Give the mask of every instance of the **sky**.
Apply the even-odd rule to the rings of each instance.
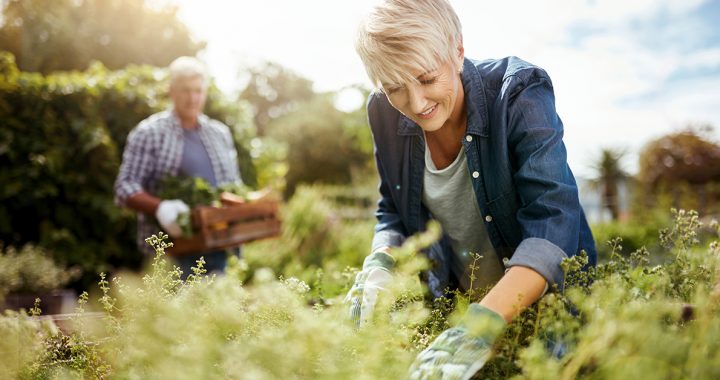
[[[565,140],[570,167],[579,177],[593,176],[592,167],[602,148],[621,148],[629,152],[623,163],[626,170],[636,173],[638,152],[650,140],[692,124],[713,124],[716,128],[715,139],[720,133],[720,0],[585,0],[490,1],[450,0],[462,23],[466,57],[477,59],[498,58],[513,55],[546,69],[554,84],[557,110],[565,126]],[[358,21],[378,0],[267,0],[261,1],[169,0],[180,7],[180,17],[190,28],[195,37],[208,43],[201,55],[221,89],[232,95],[243,85],[238,74],[242,67],[266,60],[274,61],[312,80],[317,91],[336,91],[354,84],[370,85],[361,62],[352,46]],[[346,92],[339,105],[346,108],[364,101]]]

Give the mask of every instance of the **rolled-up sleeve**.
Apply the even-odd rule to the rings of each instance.
[[[506,266],[523,266],[535,270],[551,284],[563,285],[564,277],[560,264],[564,258],[577,254],[581,224],[581,211],[576,183],[567,163],[567,155],[563,140],[563,125],[556,111],[552,84],[547,76],[534,76],[532,82],[521,90],[508,107],[508,118],[509,144],[515,156],[517,168],[513,178],[522,204],[516,215],[522,230],[522,240]]]
[[[137,193],[144,190],[144,185],[151,174],[153,169],[153,156],[150,135],[146,133],[138,126],[128,136],[119,172],[114,185],[114,200],[117,205],[121,206],[125,206],[127,199]]]

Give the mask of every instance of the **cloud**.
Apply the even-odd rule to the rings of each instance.
[[[472,13],[473,3],[463,3],[466,8],[462,15],[472,14],[479,21],[464,19],[466,51],[483,52],[492,56],[517,55],[546,69],[553,79],[557,108],[566,128],[565,140],[571,167],[583,176],[591,175],[590,165],[603,147],[629,147],[628,170],[637,171],[637,153],[648,140],[695,122],[708,122],[720,126],[720,46],[715,20],[708,16],[719,12],[708,11],[709,3],[701,1],[608,1],[563,3],[561,7],[548,2],[527,3],[512,1],[508,3],[487,3],[482,12]]]

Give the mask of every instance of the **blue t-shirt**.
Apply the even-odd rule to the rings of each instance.
[[[198,129],[183,129],[183,134],[184,142],[181,163],[179,169],[180,174],[189,177],[200,177],[207,181],[211,186],[216,187],[217,183],[209,156],[207,150],[202,142]]]

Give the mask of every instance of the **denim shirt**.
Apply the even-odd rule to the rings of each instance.
[[[550,285],[562,286],[564,277],[560,264],[563,259],[584,250],[589,255],[589,265],[596,265],[597,255],[591,231],[579,202],[577,185],[566,159],[566,149],[563,143],[563,125],[556,112],[552,82],[545,71],[515,57],[478,61],[465,59],[462,76],[467,114],[467,130],[462,139],[473,187],[484,223],[499,260],[507,267],[522,266],[533,269],[545,278]],[[385,246],[400,246],[408,236],[424,230],[432,216],[422,202],[422,193],[425,143],[421,127],[393,108],[383,93],[375,91],[368,99],[368,115],[375,146],[375,158],[380,178],[377,220],[372,247],[373,251]],[[455,289],[458,283],[451,273],[449,263],[454,256],[446,235],[425,252],[433,265],[425,278],[432,294],[437,297],[442,296],[446,288]]]

